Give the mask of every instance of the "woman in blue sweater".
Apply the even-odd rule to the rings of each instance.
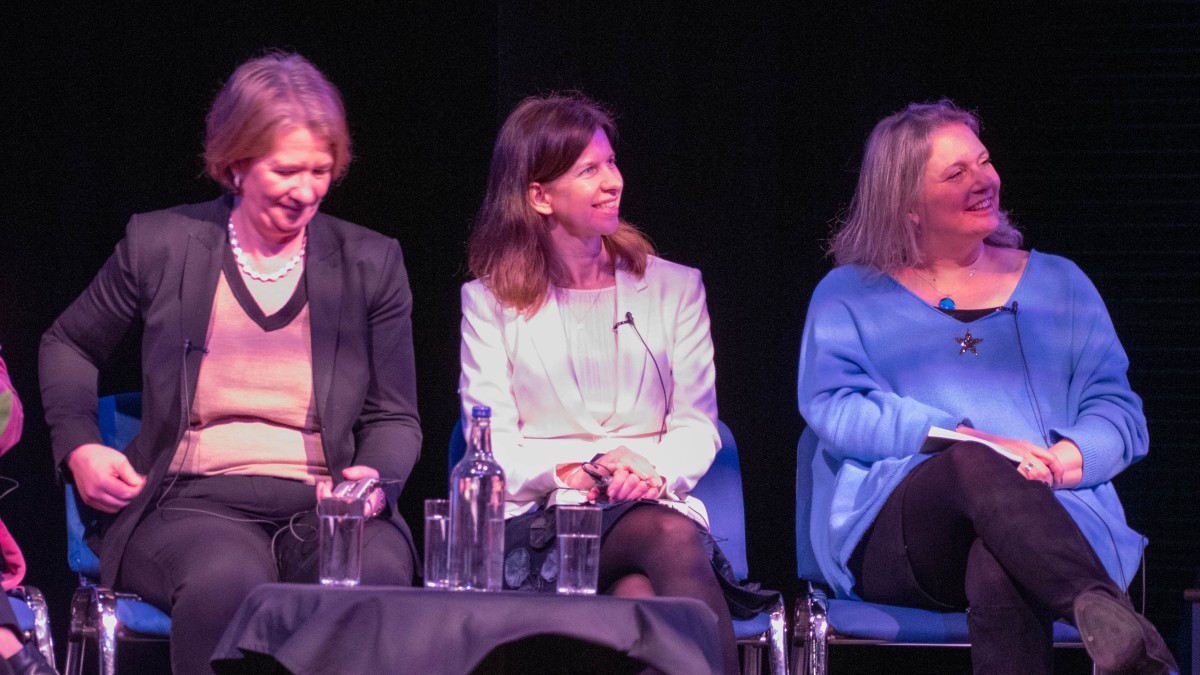
[[[1098,667],[1105,672],[1167,672],[1178,668],[1155,628],[1136,613],[1123,592],[1138,566],[1145,539],[1128,527],[1111,479],[1146,454],[1148,439],[1140,398],[1128,388],[1126,357],[1098,292],[1078,267],[1064,258],[1020,249],[1021,236],[999,207],[1000,179],[978,135],[978,120],[949,101],[912,105],[877,124],[867,144],[856,192],[831,247],[838,266],[818,286],[811,301],[802,344],[798,391],[801,412],[808,424],[802,442],[815,446],[812,538],[824,575],[839,596],[945,611],[967,609],[975,672],[1052,673],[1052,622],[1060,618],[1077,624]],[[992,442],[1005,455],[972,438]]]

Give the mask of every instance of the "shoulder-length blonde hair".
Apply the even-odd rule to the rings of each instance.
[[[935,103],[911,104],[879,122],[868,137],[855,192],[844,220],[840,221],[830,243],[830,252],[838,265],[859,264],[887,273],[923,262],[917,243],[918,228],[909,215],[919,200],[923,175],[931,152],[930,137],[933,131],[950,124],[964,124],[978,135],[980,126],[976,116],[946,98]],[[1023,236],[1011,223],[1007,213],[1001,211],[999,227],[984,241],[990,245],[1009,248],[1019,247]]]
[[[334,161],[332,175],[335,180],[341,178],[347,170],[351,159],[351,143],[341,96],[336,87],[326,79],[314,65],[296,53],[272,52],[241,64],[218,93],[206,118],[205,161],[207,175],[231,192],[238,192],[232,175],[235,164],[260,158],[272,150],[278,133],[294,127],[303,127],[327,142]]]
[[[532,182],[547,183],[565,174],[588,146],[597,129],[602,129],[615,147],[618,138],[612,116],[595,102],[578,93],[527,98],[514,109],[501,128],[495,144],[484,201],[468,241],[468,264],[471,274],[487,283],[503,306],[533,315],[544,303],[551,285],[567,283],[569,276],[552,243],[546,217],[536,212],[529,203],[528,188]],[[617,266],[639,277],[644,274],[647,257],[655,252],[645,235],[623,220],[615,233],[603,237],[603,245]]]

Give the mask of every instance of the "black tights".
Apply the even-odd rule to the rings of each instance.
[[[1091,546],[1048,487],[1023,478],[1008,461],[978,443],[959,443],[919,465],[896,487],[848,563],[856,579],[855,592],[868,601],[946,611],[967,609],[975,672],[1049,673],[1053,671],[1052,624],[1057,619],[1073,620],[1073,601],[1082,592],[1096,589],[1128,603],[1121,589],[1112,581]]]
[[[689,518],[667,507],[647,503],[630,509],[612,526],[603,539],[600,556],[599,587],[614,595],[639,596],[671,596],[695,598],[706,604],[718,618],[725,672],[734,674],[738,672],[737,648],[728,606],[712,566],[707,534]]]

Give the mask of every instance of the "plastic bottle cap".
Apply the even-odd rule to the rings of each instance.
[[[472,409],[472,416],[475,418],[490,418],[491,414],[491,409],[487,406],[474,406]]]

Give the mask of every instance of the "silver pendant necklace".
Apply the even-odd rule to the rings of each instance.
[[[578,314],[575,311],[575,302],[571,301],[571,294],[568,289],[560,287],[556,287],[556,292],[560,306],[565,307],[568,313],[574,321],[574,326],[575,330],[582,330],[587,319],[592,313],[598,305],[602,297],[606,295],[607,288],[595,290],[592,294],[591,302],[586,307],[582,313]]]
[[[914,267],[910,270],[921,280],[936,291],[940,298],[937,303],[938,308],[945,310],[952,310],[956,309],[956,304],[953,298],[953,292],[944,292],[937,286],[936,277],[932,280],[927,278]],[[978,268],[972,267],[967,275],[967,279],[972,279],[975,275]]]

